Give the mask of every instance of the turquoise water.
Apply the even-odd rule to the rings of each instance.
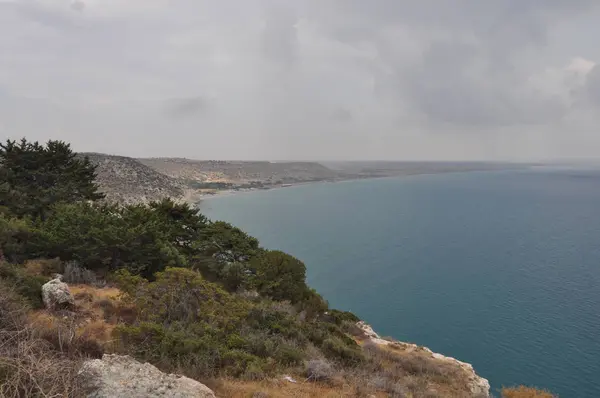
[[[485,172],[429,175],[327,184],[318,184],[213,198],[201,203],[201,210],[211,218],[229,221],[258,238],[264,247],[281,249],[303,260],[307,266],[309,284],[320,292],[334,307],[352,311],[371,324],[381,334],[427,346],[434,350],[473,364],[479,374],[489,379],[494,390],[504,385],[526,384],[545,387],[564,397],[600,397],[600,173],[569,170]]]

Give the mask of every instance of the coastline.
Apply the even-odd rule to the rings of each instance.
[[[402,342],[394,339],[385,339],[376,333],[370,325],[363,321],[360,321],[355,324],[362,332],[365,336],[365,340],[375,345],[389,347],[396,351],[408,353],[415,352],[419,352],[435,360],[442,362],[448,363],[459,368],[464,371],[467,378],[467,386],[473,397],[477,397],[486,398],[491,397],[489,380],[478,375],[471,364],[459,360],[455,358],[446,356],[442,354],[436,353],[426,347],[411,343]]]
[[[464,379],[472,397],[491,398],[491,386],[489,380],[477,374],[472,364],[433,351],[427,347],[390,338],[383,338],[373,330],[372,326],[361,320],[355,324],[363,333],[360,344],[368,343],[403,354],[415,354],[456,368],[465,375]],[[437,172],[412,173],[400,175],[359,178],[354,178],[332,181],[308,181],[290,184],[285,186],[277,185],[260,188],[253,188],[234,190],[223,190],[217,191],[213,194],[202,194],[195,197],[193,203],[196,207],[200,207],[202,201],[211,199],[270,190],[299,187],[307,185],[318,184],[352,182],[376,179],[393,179],[414,176],[463,173],[482,172],[505,171],[510,169],[500,169],[498,170],[476,170]]]
[[[450,170],[414,172],[410,172],[402,174],[379,176],[351,177],[346,179],[330,180],[315,180],[273,185],[267,185],[261,188],[244,188],[236,189],[216,190],[211,193],[205,193],[189,188],[180,199],[192,205],[196,205],[205,200],[243,194],[253,193],[263,191],[292,188],[317,184],[333,184],[349,182],[356,182],[366,180],[395,179],[416,176],[447,174],[453,174],[502,171],[529,169],[534,166],[519,166],[521,167],[490,169]]]

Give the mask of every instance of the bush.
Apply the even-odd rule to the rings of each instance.
[[[324,315],[324,319],[337,325],[340,326],[346,322],[350,322],[355,323],[359,322],[360,320],[356,315],[352,313],[347,311],[342,311],[333,309],[329,311]]]
[[[346,344],[338,338],[334,337],[325,339],[322,345],[322,348],[327,357],[337,361],[346,366],[355,366],[364,361],[364,357],[358,346],[352,347]]]
[[[95,272],[80,266],[76,261],[70,261],[64,264],[64,270],[62,274],[62,279],[65,283],[72,284],[85,284],[94,286],[101,287],[105,286],[106,282],[97,278]]]
[[[19,262],[23,261],[27,257],[26,255],[27,243],[33,234],[33,232],[29,221],[8,216],[0,212],[0,262],[4,261]]]
[[[43,308],[44,306],[42,299],[42,287],[49,279],[45,277],[29,275],[24,267],[5,263],[0,263],[0,278],[4,279],[5,281],[15,287],[17,293],[27,299],[30,305],[34,308]]]
[[[291,346],[292,345],[284,345],[279,346],[275,353],[275,359],[280,363],[286,366],[292,366],[300,364],[304,359],[305,356],[303,351],[297,347]]]
[[[64,266],[60,259],[56,258],[54,259],[41,259],[27,260],[24,264],[25,272],[29,275],[34,276],[38,276],[53,277],[57,274],[63,274]]]
[[[82,395],[76,381],[76,377],[79,364],[77,360],[69,358],[53,349],[53,345],[43,338],[38,337],[38,331],[27,324],[27,312],[29,308],[25,301],[16,291],[11,288],[12,284],[0,279],[0,328],[2,332],[0,336],[0,396],[10,398],[49,396],[77,396]]]
[[[329,380],[335,373],[332,365],[327,361],[323,359],[314,359],[307,362],[305,372],[307,379],[313,381],[322,381]]]

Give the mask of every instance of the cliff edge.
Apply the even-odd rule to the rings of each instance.
[[[388,347],[399,353],[418,353],[429,357],[433,360],[457,367],[465,375],[466,386],[472,397],[485,398],[491,397],[490,392],[490,385],[488,380],[476,374],[475,370],[471,364],[460,361],[452,357],[445,356],[439,353],[435,353],[428,348],[411,343],[407,343],[394,340],[383,339],[375,332],[371,326],[363,321],[358,321],[357,326],[364,334],[367,341],[378,346]]]

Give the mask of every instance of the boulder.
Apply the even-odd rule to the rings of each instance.
[[[116,397],[139,398],[156,398],[160,397],[179,398],[215,398],[214,392],[199,382],[184,376],[163,373],[154,366],[148,363],[143,364],[128,356],[124,356],[105,354],[102,358],[85,361],[78,375],[80,381],[88,398],[111,398]]]
[[[47,309],[54,310],[74,307],[75,301],[66,283],[62,282],[61,278],[58,274],[56,278],[48,282],[42,286],[42,299]]]

